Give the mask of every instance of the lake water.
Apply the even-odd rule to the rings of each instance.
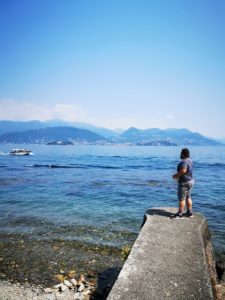
[[[44,275],[46,283],[49,273],[45,272],[46,268],[54,273],[62,266],[69,269],[69,264],[84,271],[90,270],[103,269],[110,266],[122,263],[117,255],[124,245],[131,245],[136,238],[142,222],[144,213],[148,208],[157,207],[177,206],[176,183],[171,177],[176,170],[181,147],[101,146],[94,145],[55,146],[39,145],[0,145],[0,233],[1,237],[0,250],[0,278],[8,278],[22,280],[26,277],[35,277],[35,272],[29,273],[30,268],[35,268]],[[209,227],[212,233],[212,240],[215,252],[225,252],[225,147],[190,147],[191,155],[194,162],[194,172],[195,184],[192,195],[194,212],[200,212],[208,219]],[[13,156],[9,155],[11,148],[25,148],[31,149],[34,155],[26,156]],[[76,249],[75,253],[71,254],[72,249]],[[14,266],[10,268],[13,260]]]

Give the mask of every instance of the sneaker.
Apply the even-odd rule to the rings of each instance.
[[[189,218],[193,218],[193,216],[192,212],[187,211],[184,215]]]
[[[172,219],[183,219],[183,215],[182,214],[178,212],[179,213],[177,213],[170,218]]]

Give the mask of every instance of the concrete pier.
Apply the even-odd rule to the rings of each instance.
[[[147,211],[143,226],[135,243],[107,299],[108,300],[156,300],[160,299],[177,300],[187,299],[198,300],[205,300],[214,299],[208,269],[205,252],[205,245],[209,236],[207,221],[201,214],[196,213],[193,218],[184,217],[182,220],[176,220],[170,218],[178,209],[170,208],[156,208]]]

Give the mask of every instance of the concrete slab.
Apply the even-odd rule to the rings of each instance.
[[[145,216],[145,222],[133,247],[107,299],[108,300],[156,300],[160,299],[177,300],[187,299],[198,300],[205,300],[214,299],[205,255],[204,242],[208,234],[208,227],[206,219],[200,214],[196,213],[193,218],[185,218],[181,220],[175,220],[171,219],[172,214],[178,210],[174,208],[157,208],[148,210]]]

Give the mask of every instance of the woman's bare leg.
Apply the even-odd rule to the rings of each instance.
[[[188,210],[191,211],[192,211],[192,199],[190,198],[189,197],[186,201],[186,205]]]
[[[183,213],[184,212],[185,204],[185,200],[180,200],[179,203],[179,213]]]

